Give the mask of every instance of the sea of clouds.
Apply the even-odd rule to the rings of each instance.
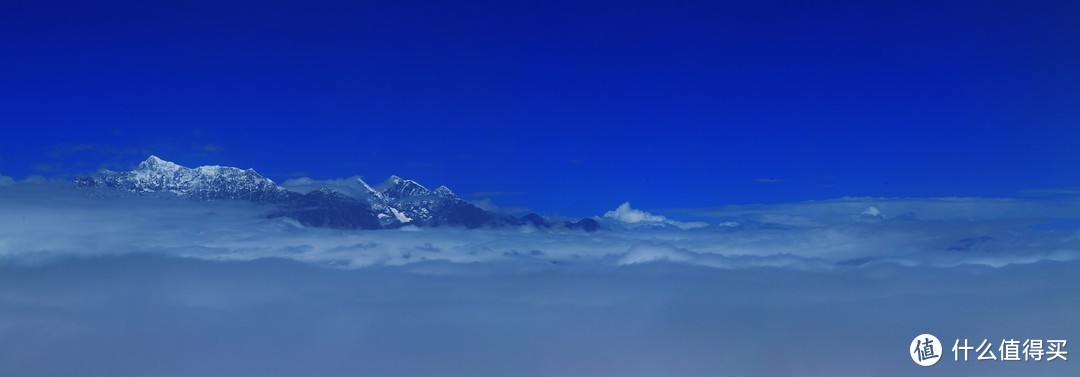
[[[858,375],[1068,375],[1077,373],[1076,363],[953,362],[950,358],[929,369],[916,366],[905,351],[913,336],[929,331],[950,345],[955,338],[1005,338],[1080,339],[1080,326],[1072,320],[1080,304],[1080,199],[1072,192],[1031,192],[1011,198],[843,198],[822,201],[670,210],[661,215],[613,202],[613,210],[596,216],[606,228],[596,233],[514,227],[497,229],[415,228],[369,231],[310,228],[285,218],[267,218],[270,208],[249,203],[193,201],[73,188],[70,182],[0,180],[0,375],[71,376],[284,376],[307,375],[573,376]]]

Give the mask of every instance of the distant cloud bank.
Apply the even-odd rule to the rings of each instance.
[[[419,262],[483,263],[513,261],[535,263],[590,264],[617,266],[657,262],[680,263],[722,268],[768,267],[824,270],[887,263],[942,266],[969,264],[998,266],[1039,261],[1070,261],[1080,256],[1079,204],[1076,197],[1022,198],[843,198],[834,200],[693,210],[698,217],[718,219],[712,223],[679,221],[631,207],[628,202],[597,217],[605,227],[595,234],[559,229],[539,229],[528,226],[501,229],[421,228],[370,231],[311,228],[287,218],[268,218],[269,207],[245,202],[202,202],[171,198],[143,197],[114,192],[75,190],[69,183],[44,181],[18,182],[0,179],[0,259],[18,261],[80,256],[151,253],[211,260],[246,260],[280,258],[343,268],[359,268],[377,265],[404,265]],[[298,179],[283,184],[299,190],[338,182]],[[345,187],[353,187],[352,178],[339,181]]]

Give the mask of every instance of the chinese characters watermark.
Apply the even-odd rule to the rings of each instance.
[[[1052,362],[1068,360],[1068,351],[1066,351],[1067,339],[1028,339],[1020,340],[1012,338],[1000,340],[995,348],[994,340],[984,338],[974,347],[975,341],[966,338],[962,339],[957,338],[953,343],[951,350],[954,362],[967,362],[972,359],[978,361],[1021,362]],[[912,342],[909,348],[911,359],[921,366],[931,366],[937,363],[942,357],[942,346],[938,338],[930,334],[920,334]]]

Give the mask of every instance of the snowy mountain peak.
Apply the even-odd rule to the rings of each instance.
[[[315,197],[320,197],[329,199],[344,200],[352,200],[348,196],[342,193],[327,187],[324,187],[319,189],[307,194],[307,195]]]
[[[176,171],[184,167],[169,161],[164,160],[154,155],[152,155],[138,165],[137,170],[153,170]]]
[[[440,196],[456,196],[449,188],[444,185],[441,185],[435,189],[434,193]]]
[[[394,175],[376,187],[381,193],[383,197],[393,200],[397,200],[414,197],[431,195],[432,191],[415,181],[406,179]]]
[[[149,164],[169,163],[169,162],[162,159],[161,159],[155,155],[151,155],[142,163]]]
[[[451,212],[464,208],[467,204],[456,196],[449,188],[442,186],[433,191],[415,181],[393,175],[384,181],[373,187],[369,185],[361,178],[355,181],[369,193],[367,201],[375,211],[379,212],[380,219],[388,221],[395,220],[402,224],[414,222],[446,221]]]

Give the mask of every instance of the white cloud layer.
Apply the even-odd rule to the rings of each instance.
[[[33,260],[51,257],[151,253],[215,260],[249,260],[271,257],[349,268],[434,261],[477,263],[522,260],[535,262],[609,264],[611,255],[639,261],[634,253],[646,243],[672,248],[663,260],[710,266],[760,266],[770,262],[718,261],[722,258],[802,258],[815,263],[801,263],[800,268],[888,263],[943,266],[970,264],[996,266],[1045,260],[1068,261],[1080,257],[1080,237],[1076,217],[1080,210],[1074,197],[1047,201],[988,199],[860,199],[760,206],[737,211],[740,225],[712,226],[702,223],[683,223],[631,208],[627,203],[604,216],[610,227],[595,233],[567,230],[537,230],[529,227],[477,230],[446,228],[410,228],[402,230],[354,231],[305,227],[287,218],[265,218],[272,209],[247,203],[203,203],[180,199],[135,197],[107,191],[79,191],[62,182],[19,183],[0,188],[0,259]],[[870,201],[882,209],[874,221],[862,221]],[[528,254],[536,249],[543,257]],[[900,212],[885,219],[880,215]]]
[[[733,205],[710,209],[689,209],[680,211],[698,216],[722,218],[740,217],[745,218],[780,214],[794,218],[806,218],[821,222],[832,222],[870,211],[891,218],[901,217],[926,221],[966,221],[1066,218],[1076,218],[1080,203],[1079,195],[1065,195],[1053,197],[980,198],[975,197],[895,198],[871,197],[845,197],[836,199],[762,205]]]
[[[66,182],[18,182],[0,187],[0,376],[136,376],[169,375],[227,376],[366,375],[389,376],[583,376],[848,375],[909,376],[915,366],[904,350],[914,335],[930,331],[946,342],[956,338],[1080,338],[1080,327],[1068,316],[1080,309],[1080,249],[1077,200],[1070,196],[1047,199],[938,199],[850,198],[817,202],[735,207],[705,211],[738,226],[676,227],[667,218],[629,208],[602,220],[622,224],[627,217],[649,226],[613,227],[594,233],[521,227],[490,230],[407,228],[399,230],[351,231],[304,227],[289,219],[266,219],[268,208],[246,203],[199,203],[176,198],[147,198],[107,191],[79,191]],[[938,375],[1000,376],[1026,374],[1078,375],[1080,363],[955,363],[945,359],[930,371]],[[866,222],[864,211],[873,205],[886,217]]]
[[[226,376],[366,375],[389,376],[587,376],[846,375],[909,376],[916,367],[904,350],[914,335],[930,331],[946,342],[959,338],[1078,338],[1080,327],[1068,315],[1080,309],[1079,262],[1047,262],[996,269],[983,267],[923,268],[883,265],[821,273],[772,268],[716,269],[671,262],[635,263],[605,270],[582,265],[497,263],[471,264],[432,262],[351,270],[327,269],[281,259],[221,262],[130,254],[95,258],[72,258],[34,265],[0,264],[0,376],[146,376],[169,375]],[[1080,365],[1072,362],[953,362],[949,357],[926,373],[945,376],[1077,375]]]

